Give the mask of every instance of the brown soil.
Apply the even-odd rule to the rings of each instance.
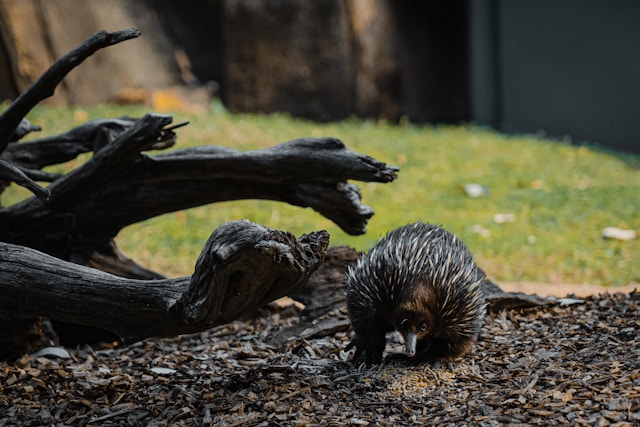
[[[586,284],[577,284],[526,282],[505,282],[498,285],[506,292],[521,292],[529,294],[534,294],[542,296],[547,296],[551,295],[557,297],[564,297],[568,295],[574,295],[583,297],[593,295],[598,295],[604,293],[629,293],[636,289],[640,292],[640,283],[625,285],[627,286],[608,287]]]

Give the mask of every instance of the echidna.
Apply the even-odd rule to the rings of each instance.
[[[468,352],[476,340],[487,308],[479,285],[485,276],[483,271],[477,267],[467,246],[454,235],[441,227],[423,222],[417,222],[394,229],[379,240],[371,250],[360,258],[347,272],[347,305],[355,334],[347,349],[357,347],[353,360],[357,360],[364,354],[366,363],[381,363],[386,343],[386,333],[397,329],[404,337],[407,356],[450,362]]]

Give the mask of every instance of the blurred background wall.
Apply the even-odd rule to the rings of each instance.
[[[558,0],[480,0],[469,2],[470,30],[472,118],[479,123],[486,123],[507,132],[531,132],[542,131],[551,136],[570,138],[573,142],[596,141],[622,150],[640,152],[640,0]]]
[[[154,13],[142,2],[115,0],[104,2],[73,0],[0,0],[0,59],[1,75],[0,98],[13,98],[37,79],[54,61],[74,48],[92,34],[102,29],[113,31],[138,26],[143,32],[144,36],[136,40],[120,44],[115,47],[100,50],[80,67],[72,71],[57,90],[51,102],[58,104],[68,104],[93,105],[110,101],[126,88],[165,87],[178,81],[174,71],[173,48]]]
[[[139,27],[143,37],[99,52],[67,77],[51,102],[90,105],[107,102],[145,102],[157,88],[200,88],[210,95],[219,96],[226,107],[233,112],[284,112],[314,120],[336,120],[351,116],[381,118],[396,122],[404,117],[415,123],[457,123],[472,122],[509,132],[537,132],[575,142],[596,142],[626,151],[640,151],[640,3],[636,0],[453,0],[321,0],[310,2],[295,0],[193,0],[181,2],[161,0],[91,2],[80,0],[0,0],[0,99],[14,99],[54,61],[96,31]]]

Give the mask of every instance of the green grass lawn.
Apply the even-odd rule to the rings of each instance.
[[[355,182],[361,187],[364,202],[376,211],[364,236],[349,236],[314,211],[273,202],[251,200],[221,203],[164,215],[126,228],[117,237],[118,244],[127,254],[144,265],[170,276],[189,275],[199,252],[212,230],[224,222],[244,218],[275,228],[288,230],[297,235],[319,229],[330,231],[332,245],[348,245],[365,250],[389,229],[418,220],[440,224],[457,234],[470,247],[480,265],[496,281],[539,281],[619,285],[640,282],[640,239],[629,241],[606,240],[601,237],[605,226],[640,230],[640,156],[613,152],[594,147],[577,147],[527,136],[506,136],[490,130],[472,126],[419,126],[408,124],[394,125],[376,122],[355,120],[324,124],[295,119],[282,115],[232,115],[218,108],[206,115],[174,114],[174,121],[190,120],[190,125],[178,130],[177,148],[211,144],[246,150],[266,147],[303,136],[332,136],[340,138],[349,148],[400,168],[398,180],[388,184]],[[46,135],[64,131],[89,119],[125,115],[140,116],[149,110],[142,107],[104,107],[87,109],[38,107],[28,117],[33,123],[41,125]],[[477,183],[490,189],[486,197],[472,198],[464,192],[464,184]],[[2,202],[7,205],[29,195],[14,185],[3,196]],[[495,214],[512,214],[513,222],[498,223],[494,219]]]

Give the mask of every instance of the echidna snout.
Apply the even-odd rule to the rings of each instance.
[[[411,357],[415,356],[416,352],[417,339],[417,335],[414,333],[408,333],[404,335],[405,345],[405,350],[407,355]]]

